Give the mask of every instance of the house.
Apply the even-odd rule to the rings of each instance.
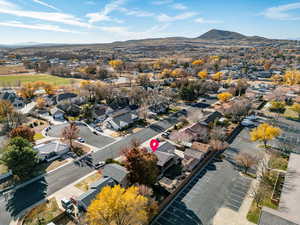
[[[6,91],[8,92],[0,93],[0,98],[1,100],[5,100],[9,102],[16,108],[22,108],[26,105],[25,104],[22,98],[18,97],[15,92],[10,92]]]
[[[208,112],[201,121],[201,124],[205,125],[209,125],[209,124],[214,122],[216,120],[222,117],[222,114],[220,112],[216,111],[209,112],[208,110]]]
[[[190,140],[192,141],[196,141],[207,142],[209,138],[209,129],[206,123],[203,124],[202,122],[200,123],[196,123],[190,127],[184,130],[185,134],[189,135],[191,137]]]
[[[114,163],[110,164],[108,164],[104,166],[103,172],[103,176],[106,177],[111,177],[116,183],[122,185],[120,186],[126,187],[129,183],[128,177],[129,173],[129,171],[124,167],[118,164]]]
[[[279,206],[277,210],[263,207],[259,220],[259,225],[300,225],[299,203],[300,201],[300,154],[291,153],[290,156],[287,171],[285,174],[285,177],[280,199]]]
[[[77,97],[77,94],[73,93],[63,93],[58,95],[57,95],[53,97],[53,104],[55,104],[55,105],[61,102],[65,101],[72,100],[72,99]]]
[[[109,127],[110,127],[115,130],[121,130],[129,126],[139,119],[138,115],[135,112],[128,109],[124,109],[117,112],[112,115],[106,120]]]
[[[152,113],[158,114],[165,113],[167,112],[169,108],[169,104],[161,102],[159,103],[157,103],[150,106],[149,109]]]
[[[64,120],[64,116],[65,112],[63,110],[59,109],[56,107],[55,107],[51,109],[50,112],[53,118],[53,119],[58,120]]]
[[[160,176],[163,176],[164,172],[174,165],[178,163],[180,158],[175,155],[167,152],[157,151],[154,154],[157,156],[158,160],[157,165],[160,171]]]
[[[57,108],[63,111],[66,115],[75,117],[80,115],[81,110],[80,106],[77,105],[73,103],[68,104],[64,104],[62,103],[58,105],[57,104]]]
[[[93,109],[92,115],[95,120],[104,121],[109,115],[113,113],[113,109],[108,106],[104,105],[97,105],[99,106],[95,106]]]
[[[86,211],[88,207],[95,198],[96,198],[97,194],[101,192],[102,188],[106,186],[110,186],[112,187],[116,184],[114,180],[110,177],[104,177],[99,180],[91,184],[88,191],[82,194],[78,197],[76,199],[76,203],[78,208]]]
[[[160,144],[160,145],[157,150],[157,151],[170,153],[171,154],[175,154],[176,146],[168,142],[164,142],[166,143]]]
[[[39,144],[39,145],[34,146],[34,149],[38,152],[38,156],[41,161],[45,161],[49,162],[57,158],[61,157],[61,156],[69,151],[69,146],[58,141],[51,141],[51,142]]]

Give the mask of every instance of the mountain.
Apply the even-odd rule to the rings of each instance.
[[[257,36],[248,36],[235,32],[222,30],[212,29],[198,37],[198,39],[211,40],[242,40],[257,41],[261,41],[266,40],[268,39],[263,37]]]
[[[23,43],[7,44],[0,44],[0,48],[18,48],[35,47],[42,47],[59,46],[63,46],[68,44],[47,43],[31,42],[25,42]]]

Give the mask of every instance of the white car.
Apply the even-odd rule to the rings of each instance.
[[[244,119],[241,123],[243,126],[248,127],[254,127],[255,125],[256,124],[252,121],[248,119]]]
[[[100,161],[93,166],[95,167],[93,168],[98,169],[104,166],[105,164],[105,162],[104,161]]]
[[[85,141],[84,138],[80,137],[78,137],[77,140],[78,141],[82,143],[86,142]]]

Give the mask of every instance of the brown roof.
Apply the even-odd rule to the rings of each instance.
[[[195,150],[202,151],[200,152],[206,153],[210,151],[210,149],[211,149],[209,144],[199,143],[201,142],[193,142],[191,148]]]

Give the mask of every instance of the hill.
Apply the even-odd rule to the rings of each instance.
[[[243,40],[256,41],[260,41],[267,40],[267,38],[256,36],[248,36],[241,34],[237,32],[228,31],[222,30],[212,29],[198,37],[198,39],[211,40]]]

